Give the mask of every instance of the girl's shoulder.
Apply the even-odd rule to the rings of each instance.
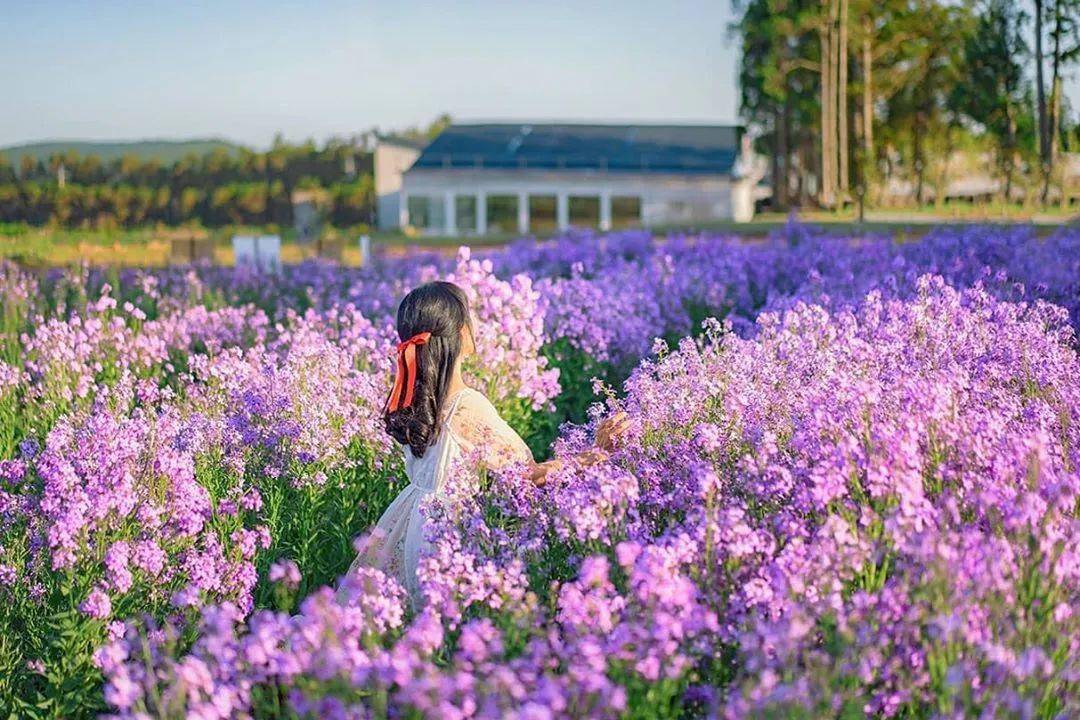
[[[509,464],[532,461],[532,456],[525,444],[509,424],[505,422],[492,402],[482,393],[474,389],[469,389],[462,392],[458,405],[450,421],[450,431],[467,450],[480,447],[484,448],[483,463],[490,468],[498,468]]]
[[[497,413],[496,409],[489,399],[481,392],[473,388],[467,386],[459,391],[453,403],[454,408],[459,411],[472,412],[480,411]]]
[[[467,387],[457,393],[450,406],[447,419],[452,429],[467,435],[473,434],[478,429],[500,423],[501,418],[496,408],[486,396],[481,392],[472,388]]]
[[[448,397],[442,409],[441,414],[444,421],[450,421],[453,417],[462,413],[493,407],[486,397],[480,392],[470,387],[466,386]]]

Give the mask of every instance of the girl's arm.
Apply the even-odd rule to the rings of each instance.
[[[546,484],[547,477],[550,473],[572,464],[585,467],[598,464],[607,459],[609,453],[615,450],[629,427],[629,417],[625,412],[619,411],[600,422],[596,430],[596,446],[580,453],[562,458],[555,458],[551,460],[533,465],[530,474],[530,479],[539,486]]]
[[[527,464],[530,468],[529,476],[536,485],[544,485],[549,474],[569,464],[589,467],[605,460],[609,452],[614,451],[629,425],[629,419],[625,412],[617,412],[599,423],[596,430],[596,446],[584,452],[562,458],[557,458],[541,463],[536,463],[529,448],[521,438],[500,416],[492,404],[479,392],[472,391],[463,396],[451,421],[455,433],[464,443],[467,450],[482,448],[483,465],[493,470],[516,464]]]

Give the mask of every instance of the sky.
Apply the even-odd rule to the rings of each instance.
[[[306,2],[231,0],[164,2],[157,0],[0,0],[0,146],[49,139],[108,140],[221,137],[265,149],[278,132],[291,141],[425,125],[444,111],[458,120],[646,121],[730,123],[738,121],[737,48],[727,29],[732,17],[730,0],[479,0],[310,0]],[[1074,76],[1066,90],[1074,106],[1080,105],[1080,83]]]
[[[265,148],[279,131],[289,140],[356,134],[377,126],[384,130],[426,124],[444,111],[461,120],[491,119],[734,122],[737,118],[737,50],[726,29],[731,19],[729,0],[566,0],[322,1],[303,2],[218,0],[211,2],[0,0],[0,67],[17,70],[0,74],[0,145],[39,140],[222,137]]]

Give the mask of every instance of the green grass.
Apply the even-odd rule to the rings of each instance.
[[[293,263],[322,254],[352,266],[360,265],[359,237],[363,232],[333,229],[327,232],[323,253],[315,243],[298,243],[294,229],[231,227],[208,230],[200,228],[145,228],[126,230],[97,230],[38,228],[14,225],[0,225],[0,256],[33,267],[62,267],[85,261],[93,264],[123,266],[162,266],[189,258],[189,239],[194,238],[210,255],[210,259],[217,264],[233,263],[231,239],[234,234],[279,234],[282,239],[282,258],[284,262]],[[451,252],[461,245],[479,246],[500,246],[512,240],[513,236],[496,235],[481,237],[411,236],[397,232],[370,232],[374,246],[403,251],[415,247]]]
[[[952,203],[940,208],[932,205],[915,208],[884,208],[866,209],[861,224],[856,209],[852,207],[834,211],[814,210],[798,212],[796,216],[799,222],[815,225],[837,232],[891,234],[917,232],[945,224],[1032,224],[1041,231],[1048,231],[1066,224],[1080,223],[1080,207],[1064,208],[1057,206],[1036,209],[1026,208],[1019,204],[990,204]],[[759,214],[745,224],[728,220],[705,223],[692,228],[681,225],[653,227],[656,232],[684,231],[696,229],[750,236],[762,236],[783,228],[791,217],[787,213],[767,212]]]

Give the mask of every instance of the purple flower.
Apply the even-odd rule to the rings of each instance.
[[[657,238],[648,232],[578,233],[476,253],[384,255],[362,269],[308,262],[269,276],[246,269],[199,266],[105,272],[87,267],[35,276],[0,262],[0,289],[26,334],[16,338],[19,365],[0,363],[0,399],[21,436],[32,429],[42,446],[21,445],[0,461],[0,573],[20,645],[27,612],[52,614],[62,575],[98,583],[81,604],[105,686],[86,689],[123,718],[169,713],[209,717],[261,715],[610,718],[650,712],[640,698],[664,698],[664,709],[690,716],[838,716],[854,707],[878,716],[1074,716],[1080,708],[1066,689],[1076,678],[1077,519],[1080,382],[1075,333],[1080,324],[1080,232],[1068,227],[1041,239],[1029,228],[952,227],[899,243],[884,237],[845,238],[793,223],[756,242],[708,233]],[[365,531],[403,486],[400,449],[385,435],[380,410],[392,379],[395,303],[410,287],[443,276],[462,284],[476,318],[477,351],[467,373],[517,429],[549,434],[556,425],[618,388],[632,423],[617,453],[585,468],[571,461],[541,489],[514,473],[454,471],[424,503],[419,573],[408,589],[381,570],[362,568],[330,587],[350,538]],[[275,562],[268,582],[306,590],[293,615],[271,611],[257,572],[271,550],[312,560]],[[563,459],[589,447],[591,425],[563,426],[553,452]],[[24,583],[33,606],[18,605]]]
[[[109,595],[100,588],[94,588],[83,601],[79,606],[80,611],[92,618],[99,619],[105,619],[112,613],[112,605]]]
[[[36,458],[40,450],[40,444],[36,439],[31,437],[32,438],[26,438],[19,443],[20,458],[27,462],[31,461]]]
[[[294,589],[298,588],[301,580],[301,573],[298,565],[292,560],[282,560],[271,565],[269,571],[268,577],[271,583],[280,583],[287,588]]]

